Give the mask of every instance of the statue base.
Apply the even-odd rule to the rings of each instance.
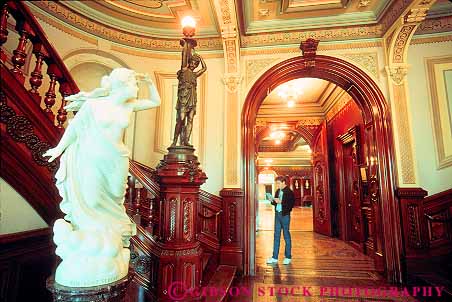
[[[167,149],[169,153],[165,155],[163,160],[167,163],[174,162],[184,162],[190,160],[198,162],[197,161],[197,157],[194,153],[195,149],[194,147],[190,145],[191,146],[180,146],[168,147]]]
[[[69,287],[58,284],[54,279],[54,276],[49,277],[46,283],[46,287],[52,294],[54,302],[121,302],[125,302],[127,288],[130,282],[133,278],[133,274],[129,273],[127,276],[113,283],[91,287]]]

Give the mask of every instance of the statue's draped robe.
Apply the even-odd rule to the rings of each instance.
[[[125,245],[128,245],[128,239],[136,233],[136,226],[127,215],[123,206],[129,165],[128,152],[127,147],[121,142],[113,141],[105,130],[106,121],[99,122],[95,115],[100,113],[102,100],[98,103],[88,100],[81,108],[69,125],[67,131],[73,131],[77,138],[67,147],[60,160],[60,166],[56,174],[57,183],[56,184],[63,199],[60,205],[61,210],[66,214],[65,219],[71,222],[75,230],[90,230],[94,231],[113,230],[119,233],[122,237]],[[118,116],[111,116],[111,124],[117,123]]]
[[[176,108],[177,111],[188,112],[192,111],[196,114],[197,92],[196,93],[197,85],[197,77],[195,73],[188,68],[179,70],[177,73],[178,83],[178,98]]]

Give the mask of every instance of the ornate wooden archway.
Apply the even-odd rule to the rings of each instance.
[[[282,83],[298,78],[307,77],[318,78],[333,82],[348,92],[362,110],[365,128],[366,145],[368,146],[370,191],[371,201],[379,212],[375,214],[386,219],[380,226],[381,239],[376,243],[384,263],[385,272],[389,282],[402,283],[401,256],[402,252],[399,210],[394,194],[395,187],[393,138],[389,108],[382,93],[376,84],[365,72],[353,65],[343,60],[329,56],[317,55],[311,50],[305,48],[303,56],[291,58],[276,65],[262,75],[252,87],[247,96],[242,110],[241,125],[242,136],[243,184],[245,195],[244,215],[246,223],[244,229],[244,273],[253,275],[255,271],[255,223],[256,211],[254,199],[255,193],[255,134],[254,130],[258,109],[268,93]]]

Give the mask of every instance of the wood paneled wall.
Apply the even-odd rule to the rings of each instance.
[[[47,228],[30,231],[0,236],[0,301],[17,302],[25,302],[36,301],[43,302],[52,301],[51,295],[47,290],[45,284],[48,277],[55,271],[56,263],[55,247],[52,240],[52,232],[50,228]]]

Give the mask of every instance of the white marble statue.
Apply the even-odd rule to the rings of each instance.
[[[71,103],[64,108],[69,111],[79,110],[66,129],[62,138],[57,146],[47,151],[43,156],[50,156],[49,163],[61,155],[59,168],[56,174],[56,185],[62,198],[60,208],[65,214],[65,219],[58,219],[54,225],[54,241],[57,246],[56,253],[63,260],[56,270],[55,281],[59,284],[72,287],[88,287],[111,283],[127,276],[130,257],[129,240],[136,232],[136,226],[126,213],[123,205],[129,165],[128,150],[122,139],[133,111],[149,109],[160,105],[160,98],[156,89],[147,75],[137,74],[132,70],[118,67],[102,79],[101,86],[89,93],[83,92],[67,97]],[[150,100],[137,100],[138,87],[137,79],[149,83]]]

